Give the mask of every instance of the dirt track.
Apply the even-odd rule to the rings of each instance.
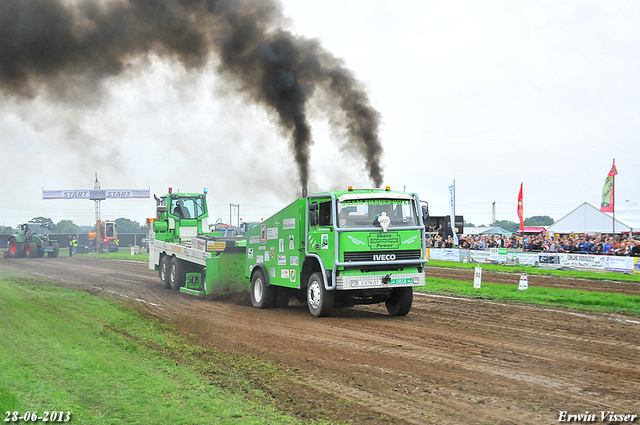
[[[415,295],[413,310],[404,318],[390,317],[382,305],[337,310],[330,318],[313,319],[304,305],[297,304],[286,309],[258,310],[246,305],[199,299],[162,288],[155,272],[150,271],[145,263],[82,256],[73,258],[41,259],[0,259],[0,268],[50,280],[67,287],[89,291],[136,308],[169,322],[204,346],[232,353],[247,354],[278,363],[296,374],[288,384],[289,394],[274,393],[277,404],[302,415],[307,407],[321,408],[325,418],[356,423],[467,424],[556,424],[560,410],[573,414],[596,413],[599,424],[601,411],[640,414],[640,318],[548,308],[420,295]],[[598,290],[639,293],[633,284],[598,283]],[[585,282],[552,278],[538,278],[547,285],[576,286],[589,291]],[[451,270],[429,269],[432,276],[453,278]],[[508,283],[517,284],[517,275],[506,275]],[[491,276],[485,274],[482,281],[491,282]],[[534,285],[537,278],[530,277],[529,284]]]

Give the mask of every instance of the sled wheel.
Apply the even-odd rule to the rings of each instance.
[[[184,262],[174,257],[170,263],[170,271],[169,275],[170,285],[171,289],[178,290],[185,285],[186,274],[185,270],[185,266]]]
[[[165,255],[160,262],[159,270],[159,274],[160,280],[164,288],[171,289],[170,278],[170,268],[171,256]]]

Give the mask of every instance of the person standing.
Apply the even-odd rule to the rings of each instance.
[[[77,244],[78,246],[77,238],[74,236],[72,239],[72,245],[73,255],[76,255],[77,253]]]
[[[73,237],[71,236],[69,236],[69,244],[68,242],[69,249],[69,257],[72,257],[73,253]]]

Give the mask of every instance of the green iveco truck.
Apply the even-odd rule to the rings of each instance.
[[[206,218],[206,203],[203,195],[166,195],[159,201],[158,215],[153,224],[150,236],[150,268],[158,270],[165,286],[197,295],[216,295],[234,291],[250,290],[252,305],[258,308],[285,307],[292,297],[305,302],[314,317],[328,316],[333,308],[384,302],[390,315],[403,316],[411,310],[414,286],[424,285],[425,243],[424,222],[427,212],[421,210],[418,195],[398,191],[371,189],[354,190],[350,188],[345,191],[334,191],[303,196],[249,231],[245,240],[227,240],[219,235],[203,232],[207,225],[197,224]],[[201,213],[185,232],[186,221],[171,212],[174,204],[178,205],[183,198],[197,198],[202,201]]]

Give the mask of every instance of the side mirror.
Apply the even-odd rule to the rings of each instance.
[[[426,226],[428,222],[429,218],[429,210],[428,205],[422,205],[422,216],[424,225]]]
[[[314,202],[309,207],[309,219],[310,223],[308,224],[313,227],[318,225],[319,221],[319,216],[318,212],[319,208],[318,203]]]

